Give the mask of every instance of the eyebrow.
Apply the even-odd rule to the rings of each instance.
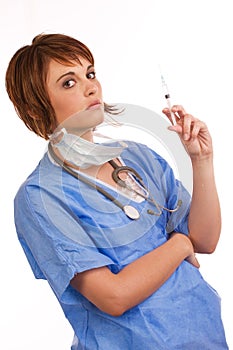
[[[60,81],[63,77],[70,75],[74,76],[77,74],[73,71],[69,71],[69,72],[62,74],[56,81],[56,83]],[[90,68],[94,68],[94,66],[93,65],[89,65],[87,68],[87,72]]]

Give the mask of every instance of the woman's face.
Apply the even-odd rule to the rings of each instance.
[[[102,122],[103,122],[103,112],[102,89],[100,84],[96,78],[94,66],[92,66],[90,62],[82,58],[80,58],[81,65],[76,62],[75,61],[73,66],[69,66],[57,62],[53,60],[50,60],[47,77],[47,88],[50,100],[56,115],[57,125],[65,122],[71,115],[77,115],[77,119],[76,120],[79,125],[79,127],[87,130],[94,127]],[[102,111],[101,113],[95,113],[98,109]],[[85,112],[78,115],[78,112]]]

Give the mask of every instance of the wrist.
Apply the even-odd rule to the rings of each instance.
[[[190,157],[191,159],[192,164],[193,166],[195,165],[199,166],[208,165],[208,166],[213,164],[213,153],[209,153],[211,154],[199,155],[194,155]]]
[[[205,183],[205,186],[214,184],[214,172],[213,157],[211,156],[212,157],[198,158],[192,160],[193,180],[193,186],[200,186],[201,183],[202,187]]]
[[[171,237],[171,238],[173,241],[174,245],[174,249],[178,250],[181,255],[183,260],[193,253],[193,247],[191,242],[188,236],[182,233],[173,233]]]

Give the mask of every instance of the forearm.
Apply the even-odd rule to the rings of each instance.
[[[192,162],[193,170],[193,192],[189,218],[188,222],[190,237],[196,252],[209,253],[213,252],[216,247],[219,238],[221,226],[221,218],[219,202],[215,183],[213,165],[213,154],[212,139],[206,124],[186,112],[184,108],[179,105],[174,105],[171,110],[176,116],[176,125],[170,126],[169,129],[178,133],[182,143]],[[162,111],[171,120],[171,111],[167,108]]]
[[[192,159],[193,173],[193,192],[191,205],[188,224],[189,226],[190,238],[194,246],[195,252],[205,253],[209,253],[213,252],[217,244],[219,238],[221,227],[221,217],[219,201],[214,177],[213,162],[212,155],[203,159]]]
[[[182,235],[178,234],[173,238],[167,241],[167,242],[150,253],[135,261],[122,270],[116,277],[118,285],[123,285],[125,290],[122,296],[123,299],[122,304],[127,310],[140,303],[161,287],[174,272],[181,263],[188,255],[188,247],[183,239]]]
[[[118,316],[134,306],[142,302],[159,288],[172,274],[184,259],[192,253],[193,249],[190,240],[182,234],[177,234],[161,246],[141,257],[124,268],[118,274],[114,274],[106,267],[95,269],[79,274],[73,279],[72,284],[78,290],[101,310],[114,316]]]

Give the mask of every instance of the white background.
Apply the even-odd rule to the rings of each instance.
[[[183,104],[188,111],[207,123],[212,133],[215,151],[215,167],[223,218],[222,235],[216,252],[210,256],[200,256],[201,270],[206,279],[219,293],[222,299],[222,314],[229,345],[233,350],[232,265],[232,202],[232,178],[230,168],[232,161],[232,97],[233,59],[232,40],[233,26],[231,1],[199,0],[194,1],[182,0],[117,0],[70,0],[66,1],[32,0],[0,0],[1,60],[0,68],[1,152],[1,187],[0,200],[1,210],[0,261],[1,275],[0,320],[0,348],[6,350],[32,350],[51,349],[62,350],[69,349],[73,333],[58,304],[46,282],[35,280],[16,237],[13,219],[13,198],[19,186],[36,165],[45,149],[46,142],[29,132],[17,117],[5,91],[4,81],[5,71],[11,57],[19,47],[30,43],[34,36],[42,32],[58,32],[73,36],[87,44],[95,56],[98,78],[102,83],[105,101],[137,104],[160,113],[164,105],[162,98],[160,76],[158,65],[161,65],[172,94],[174,102]]]

